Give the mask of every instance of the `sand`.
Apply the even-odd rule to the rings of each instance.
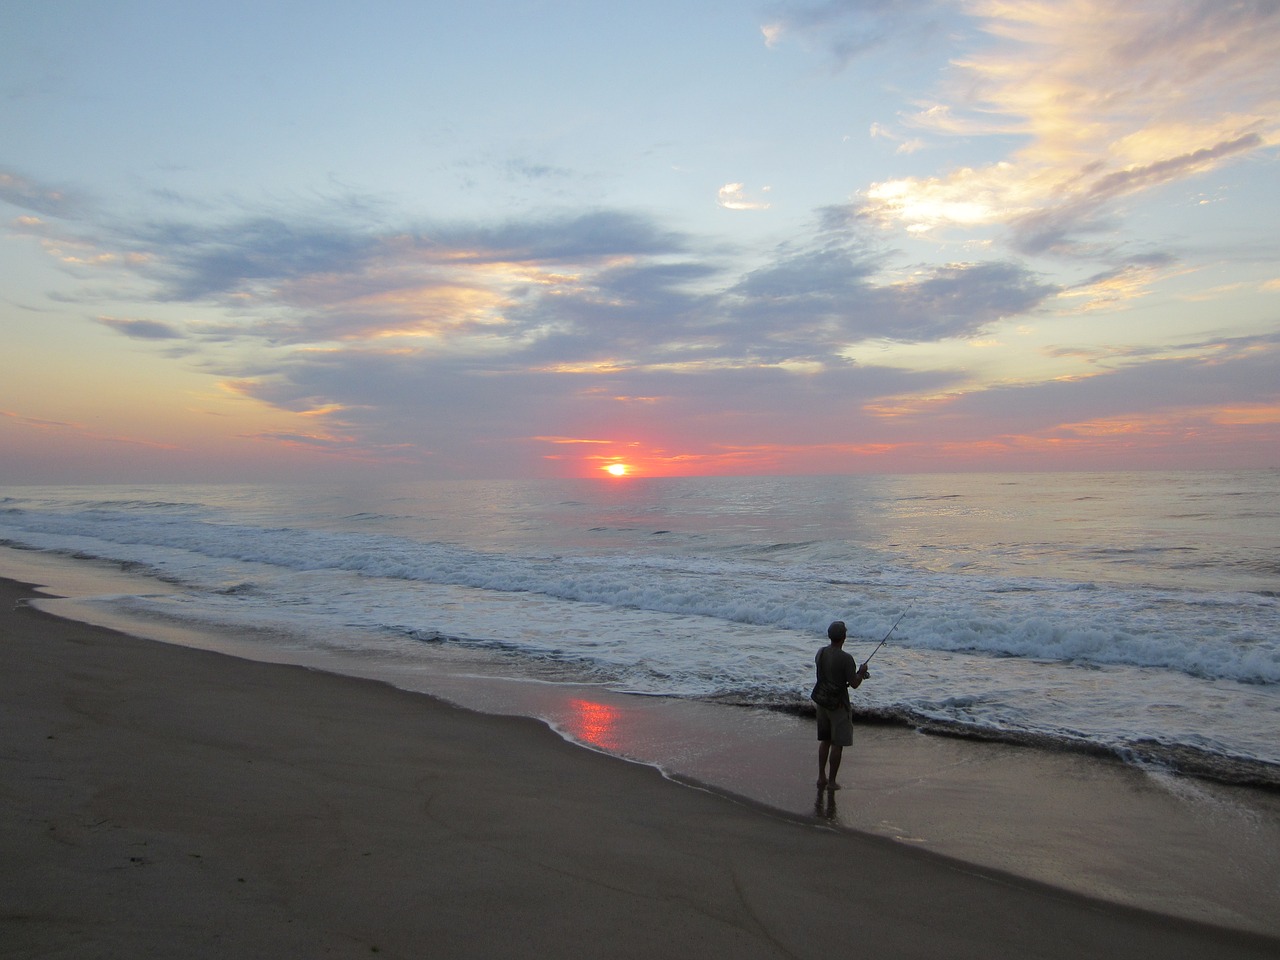
[[[820,957],[847,950],[871,958],[920,957],[1277,957],[1280,940],[1131,909],[973,866],[887,840],[672,782],[650,767],[571,746],[538,721],[476,713],[381,683],[159,643],[52,616],[24,604],[30,588],[0,580],[0,957],[496,957]]]

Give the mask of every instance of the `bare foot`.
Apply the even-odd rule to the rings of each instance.
[[[820,778],[817,782],[817,787],[820,789],[826,786],[828,782],[825,778]]]
[[[840,790],[841,786],[833,780],[834,781],[830,781],[826,784],[826,788],[830,791]]]

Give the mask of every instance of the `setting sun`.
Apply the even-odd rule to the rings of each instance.
[[[627,475],[629,468],[626,464],[620,463],[612,463],[603,468],[614,477],[621,477]]]

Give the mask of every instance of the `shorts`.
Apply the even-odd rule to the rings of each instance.
[[[817,726],[818,740],[823,741],[829,740],[834,746],[851,746],[853,738],[853,730],[851,712],[851,708],[842,706],[834,710],[829,710],[817,705]]]

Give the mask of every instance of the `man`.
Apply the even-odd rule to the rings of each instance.
[[[828,628],[829,645],[820,649],[815,657],[818,679],[839,688],[840,705],[830,709],[817,704],[817,721],[819,745],[819,773],[817,786],[831,791],[841,789],[836,778],[841,763],[843,748],[852,744],[852,717],[848,689],[857,687],[870,676],[866,663],[859,669],[853,656],[842,650],[847,633],[844,621],[835,621]]]

